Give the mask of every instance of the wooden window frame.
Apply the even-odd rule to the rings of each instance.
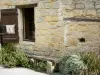
[[[23,25],[25,24],[23,23],[23,13],[22,13],[22,8],[34,8],[34,11],[35,11],[35,8],[37,6],[37,3],[34,4],[29,4],[29,5],[16,5],[16,7],[18,9],[18,26],[19,28],[18,29],[19,30],[19,41],[21,44],[31,44],[31,45],[34,45],[34,43],[35,41],[27,41],[23,39],[25,37],[23,36]],[[34,12],[34,16],[35,16],[35,12]],[[34,18],[34,21],[35,21],[35,18]],[[34,23],[35,23],[35,22]],[[35,25],[35,24],[34,24]]]

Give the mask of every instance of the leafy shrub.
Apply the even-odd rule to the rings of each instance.
[[[90,75],[99,75],[100,71],[100,56],[98,55],[94,52],[89,52],[85,53],[87,52],[84,52],[80,53],[80,54],[82,58],[82,59],[87,66],[88,68],[87,74]]]
[[[1,50],[0,51],[0,57],[1,61],[0,59],[0,64],[5,65],[8,67],[14,67],[18,66],[25,67],[30,67],[29,63],[29,59],[28,58],[25,54],[25,53],[19,50],[16,50],[15,46],[14,48],[14,44],[10,44],[3,46]]]
[[[81,59],[81,57],[77,55],[72,55],[70,56],[65,56],[61,62],[60,65],[61,63],[60,68],[60,70],[61,74],[66,75],[83,75],[84,74],[84,70],[88,69],[87,68],[87,67],[83,62]]]
[[[14,45],[15,44],[8,44],[4,46],[3,46],[1,50],[0,51],[0,64],[10,68],[13,67],[23,67],[33,69],[37,71],[46,72],[46,61],[40,61],[36,63],[36,64],[31,61],[30,60],[26,54],[21,50],[17,50]]]
[[[68,59],[70,56],[64,56],[58,66],[59,66],[59,69],[62,74],[63,72],[63,68],[65,68],[65,63]]]
[[[2,53],[0,49],[0,64],[2,64]]]

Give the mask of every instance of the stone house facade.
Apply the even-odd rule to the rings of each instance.
[[[2,9],[13,9],[17,8],[18,18],[18,29],[19,39],[19,43],[18,47],[27,51],[29,51],[35,55],[53,57],[60,57],[66,55],[66,54],[75,52],[80,51],[90,51],[88,50],[95,51],[99,51],[100,47],[100,0],[4,0],[0,0],[0,7],[2,12]],[[23,14],[23,10],[29,14],[33,14],[31,12],[35,13],[34,14],[33,17],[32,17],[29,15],[31,18],[34,18],[34,35],[34,41],[24,40],[24,38],[31,39],[28,37],[28,33],[24,33],[28,30],[25,31],[25,23],[27,24],[24,19],[28,17],[26,16],[25,18],[25,14],[24,12]],[[29,10],[28,10],[29,8],[34,8]],[[26,28],[28,28],[28,26],[26,26]],[[22,15],[24,14],[24,16]]]

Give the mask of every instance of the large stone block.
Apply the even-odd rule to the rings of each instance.
[[[46,36],[42,35],[40,36],[36,36],[36,43],[40,44],[40,45],[44,44],[44,45],[48,43],[48,41],[49,43],[52,37],[52,35],[44,35]]]
[[[96,5],[100,4],[100,0],[96,0],[95,2],[95,6]]]
[[[83,33],[84,37],[86,40],[86,41],[90,41],[96,43],[94,42],[98,40],[99,41],[100,40],[99,36],[100,38],[99,34],[95,34],[87,32],[88,33]]]
[[[35,9],[35,13],[38,13],[34,15],[36,16],[34,17],[40,16],[40,11],[42,10],[36,7]]]
[[[99,28],[99,26],[100,24],[96,22],[71,22],[69,28],[69,30],[75,32],[76,31],[85,32],[98,33],[99,31],[100,26]]]
[[[100,4],[98,4],[96,5],[95,6],[96,9],[100,9]]]
[[[38,8],[42,8],[41,9],[45,8],[45,5],[43,1],[40,1],[38,4]]]
[[[64,5],[68,5],[71,6],[73,2],[73,0],[68,1],[70,0],[62,0],[62,2]]]
[[[72,10],[75,8],[73,5],[62,5],[63,9]]]
[[[86,6],[82,3],[76,3],[75,6],[76,9],[84,9],[85,7]]]
[[[49,13],[50,9],[42,9],[40,12],[40,16],[44,16],[44,17],[49,15],[50,11]]]
[[[96,4],[92,1],[85,1],[85,9],[90,10],[90,9],[94,9],[95,5]]]
[[[45,21],[50,22],[52,17],[50,16],[46,16],[45,19]]]
[[[69,30],[68,36],[69,35],[78,39],[84,37],[84,36],[83,32],[75,31],[70,32]]]
[[[89,47],[98,47],[99,48],[100,47],[99,43],[100,41],[96,42],[98,41],[88,41],[87,43]]]
[[[36,23],[40,23],[44,22],[45,18],[43,17],[36,17]]]
[[[52,3],[46,3],[44,4],[46,9],[48,9],[52,8]]]
[[[60,27],[54,30],[56,36],[57,35],[59,37],[64,37],[65,27],[63,26],[61,27]],[[52,32],[53,34],[53,31]]]
[[[51,34],[50,29],[43,29],[39,30],[36,30],[35,34],[37,35],[35,36],[40,36],[51,35],[52,33]]]
[[[87,25],[88,31],[89,32],[93,33],[94,34],[99,33],[100,31],[100,26],[99,28],[100,24],[98,23],[92,23],[94,24],[89,24]]]
[[[41,23],[36,23],[36,27],[35,25],[36,30],[43,29],[50,29],[52,26],[47,22],[43,22]]]
[[[87,15],[86,13],[87,17],[96,17],[97,16],[95,8],[94,10],[87,10]]]
[[[63,15],[65,16],[63,16],[64,18],[73,17],[73,11],[69,11],[64,9],[63,11]]]
[[[76,4],[77,3],[84,3],[86,1],[82,0],[74,0]]]
[[[58,22],[59,19],[58,16],[46,16],[45,20],[48,22]]]
[[[51,22],[53,21],[47,23],[50,23],[48,24],[52,26],[52,28],[53,28],[57,27],[57,23],[59,22]]]
[[[60,8],[60,4],[59,0],[56,1],[52,3],[52,8],[55,9],[59,9]]]
[[[57,1],[49,2],[44,3],[45,8],[48,9],[52,8],[57,9],[59,8],[59,1],[55,0]]]
[[[97,12],[97,17],[99,17],[100,19],[100,9],[98,9]]]
[[[87,26],[76,25],[76,26],[73,31],[85,32],[89,30]]]
[[[66,45],[67,47],[72,46],[77,46],[78,42],[77,38],[76,38],[72,36],[66,36],[67,42],[66,40]]]
[[[78,46],[78,52],[85,52],[92,51],[91,47],[89,46],[87,42],[85,43],[79,43]]]
[[[86,10],[73,10],[73,13],[75,17],[85,17],[86,15]]]
[[[54,22],[58,22],[59,19],[58,16],[51,16],[51,21]]]
[[[58,9],[49,9],[48,11],[50,16],[57,16],[59,12]]]

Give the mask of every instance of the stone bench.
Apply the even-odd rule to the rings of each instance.
[[[37,64],[38,60],[45,61],[46,61],[47,65],[47,70],[45,71],[49,74],[53,73],[54,69],[56,65],[56,64],[60,62],[60,58],[54,58],[43,56],[32,55],[28,55],[29,57],[30,59],[31,57],[31,62],[32,60],[34,64]]]

